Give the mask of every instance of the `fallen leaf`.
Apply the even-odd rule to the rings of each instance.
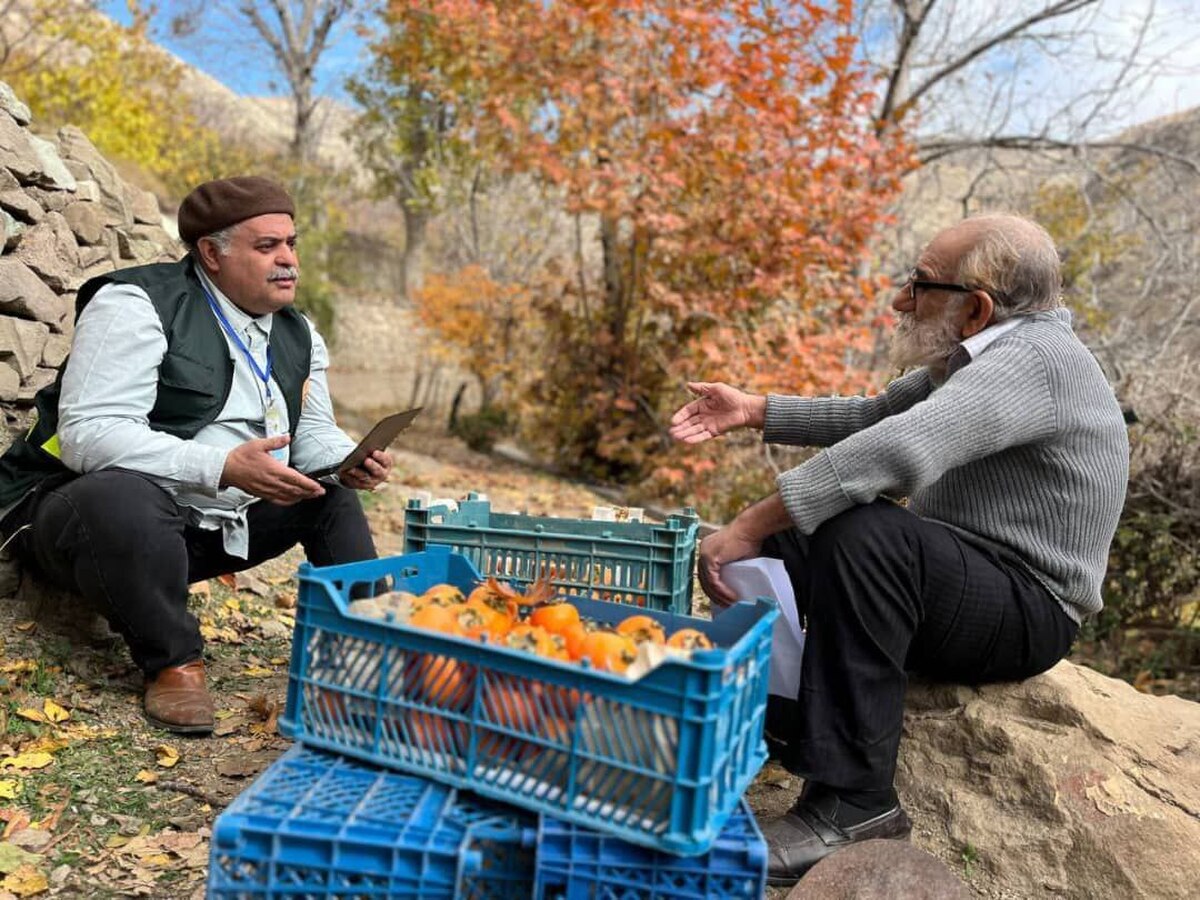
[[[24,753],[39,752],[54,753],[69,746],[70,741],[64,738],[47,735],[44,735],[24,745],[22,749]]]
[[[268,661],[272,666],[278,666],[287,665],[290,661],[288,657],[271,657]]]
[[[156,757],[156,761],[159,766],[165,768],[172,768],[178,763],[180,758],[178,750],[170,745],[162,744],[155,748]]]
[[[29,769],[37,769],[44,768],[53,762],[53,756],[49,753],[37,751],[29,753],[23,753],[16,756],[0,760],[0,768]]]
[[[135,776],[136,781],[146,784],[152,784],[158,781],[158,775],[152,771],[143,769],[138,772]]]
[[[223,719],[217,722],[212,732],[214,736],[221,737],[236,733],[241,728],[247,724],[247,720],[241,716],[237,716]]]
[[[275,595],[274,602],[275,607],[281,609],[294,609],[297,603],[297,595],[293,592],[280,592]]]
[[[247,753],[223,758],[217,761],[215,767],[218,773],[225,777],[240,778],[256,775],[266,763],[254,754]]]
[[[16,799],[20,790],[20,782],[15,779],[0,779],[0,799]]]
[[[273,669],[259,665],[253,665],[247,667],[242,674],[252,677],[269,677],[275,674]]]
[[[48,721],[45,715],[41,710],[33,708],[19,708],[15,711],[17,716],[24,719],[40,723],[47,723]]]
[[[217,576],[217,581],[231,590],[236,589],[236,577],[233,573]]]
[[[52,699],[46,699],[43,704],[43,711],[48,721],[55,723],[59,723],[67,720],[70,716],[68,711]]]
[[[37,667],[36,661],[31,659],[16,659],[0,663],[0,673],[11,674],[25,673],[34,671]]]
[[[31,897],[49,890],[48,878],[31,864],[24,864],[5,877],[2,883],[4,888],[19,897]]]
[[[236,589],[240,591],[248,591],[259,596],[266,596],[270,591],[269,587],[264,581],[253,575],[247,572],[239,572],[235,577]]]
[[[208,581],[206,580],[189,585],[188,591],[189,595],[207,597],[211,595],[211,587]]]
[[[35,632],[37,627],[36,621],[30,620],[15,623],[14,628],[23,633],[31,634]]]
[[[17,870],[22,865],[31,864],[37,861],[36,856],[12,844],[5,842],[0,844],[0,874],[7,875]]]

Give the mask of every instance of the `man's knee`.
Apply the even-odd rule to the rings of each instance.
[[[143,476],[123,470],[106,470],[83,475],[48,495],[43,502],[34,524],[58,526],[68,519],[76,519],[81,526],[92,531],[103,531],[109,539],[151,543],[169,533],[171,524],[182,523],[178,508],[171,497],[161,488]]]
[[[826,521],[812,534],[810,556],[814,560],[828,560],[840,558],[859,558],[868,553],[874,560],[893,556],[898,559],[909,559],[907,549],[917,520],[914,514],[890,501],[880,499],[870,504],[858,505]]]

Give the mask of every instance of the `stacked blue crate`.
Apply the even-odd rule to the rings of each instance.
[[[605,673],[357,616],[348,610],[351,586],[386,577],[394,589],[419,593],[434,582],[469,583],[479,576],[469,560],[440,546],[400,557],[321,569],[303,566],[284,731],[299,742],[236,800],[213,827],[209,900],[349,900],[353,898],[461,897],[482,900],[606,897],[641,900],[760,897],[765,883],[765,845],[740,795],[765,758],[761,742],[771,624],[777,611],[767,603],[744,604],[717,622],[652,611],[672,629],[687,625],[707,632],[721,650],[699,652],[678,671],[661,669],[634,685]],[[496,720],[486,700],[497,685],[554,699],[558,730]],[[459,665],[471,675],[469,699],[452,707],[412,693],[414,665],[427,667],[430,658]],[[656,822],[646,812],[622,818],[611,787],[628,781],[641,789],[662,784],[667,799]],[[656,762],[618,756],[665,739],[675,742],[676,763],[665,769]],[[571,598],[589,616],[600,621],[629,614],[613,603]],[[531,759],[547,782],[565,778],[556,794],[529,791]],[[598,732],[597,715],[614,719]]]

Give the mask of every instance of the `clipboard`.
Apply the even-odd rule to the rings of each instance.
[[[353,450],[339,463],[305,473],[309,478],[319,479],[342,474],[360,465],[376,450],[384,450],[395,440],[398,435],[408,428],[423,408],[419,407],[387,416],[376,423]]]

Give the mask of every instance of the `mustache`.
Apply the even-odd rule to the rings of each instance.
[[[271,282],[282,280],[289,280],[298,281],[299,277],[299,270],[297,267],[290,266],[286,267],[275,267],[268,277],[268,281]]]

